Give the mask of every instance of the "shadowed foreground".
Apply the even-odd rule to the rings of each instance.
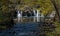
[[[9,29],[2,31],[0,31],[0,36],[39,36],[38,33],[39,33],[38,24],[36,23],[18,23],[14,25],[12,29],[11,27],[10,31]]]

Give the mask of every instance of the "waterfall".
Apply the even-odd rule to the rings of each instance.
[[[40,22],[40,17],[43,17],[44,16],[39,13],[41,11],[37,10],[35,11],[34,9],[33,11],[35,16],[34,17],[34,23],[37,19],[37,22]],[[37,12],[36,13],[36,11],[37,11]],[[42,16],[40,16],[40,15],[41,15]]]
[[[19,11],[17,11],[17,17],[18,23],[20,21],[21,17],[21,15]]]
[[[33,10],[34,14],[34,23],[36,20],[36,12],[37,11]]]
[[[39,10],[37,10],[37,15],[36,13],[37,21],[38,23],[40,21],[39,14]]]
[[[33,10],[34,14],[34,16],[36,16],[36,12],[37,11]]]

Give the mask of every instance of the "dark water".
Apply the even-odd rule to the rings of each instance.
[[[2,31],[0,29],[0,36],[40,36],[38,34],[40,30],[39,30],[38,26],[40,25],[37,23],[16,23],[13,27],[13,28]]]

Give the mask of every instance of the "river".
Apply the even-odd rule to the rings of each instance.
[[[16,23],[11,29],[7,29],[2,31],[0,29],[0,36],[39,36],[39,34],[38,34],[40,30],[39,31],[39,27],[38,29],[39,25],[40,24],[31,22],[29,23]]]

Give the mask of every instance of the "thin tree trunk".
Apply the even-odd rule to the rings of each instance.
[[[56,11],[56,14],[58,15],[59,21],[60,19],[59,9],[57,8],[59,8],[56,3],[55,0],[51,0],[52,4],[53,4]]]

